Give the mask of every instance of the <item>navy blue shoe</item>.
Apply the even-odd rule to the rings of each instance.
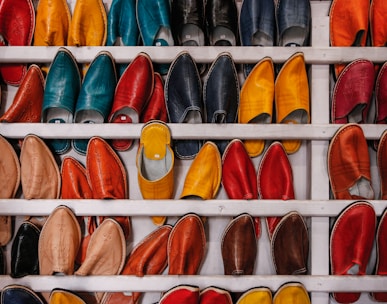
[[[203,113],[202,92],[201,79],[196,64],[191,56],[186,50],[177,55],[170,67],[165,84],[165,99],[169,122],[174,123],[188,123],[195,124],[203,122]],[[203,143],[201,140],[175,140],[173,145],[176,157],[183,159],[193,159],[199,151]]]
[[[1,293],[1,299],[0,303],[3,304],[44,304],[44,303],[40,298],[34,291],[29,288],[25,286],[15,284],[13,285],[9,285],[3,288],[2,292]]]

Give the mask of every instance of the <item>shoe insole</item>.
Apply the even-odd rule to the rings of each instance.
[[[183,26],[181,33],[181,41],[183,46],[203,46],[205,43],[204,34],[200,28],[196,25],[192,24],[187,24]]]
[[[94,110],[82,110],[78,112],[77,112],[75,116],[74,122],[77,123],[103,123],[104,121],[104,119],[101,114]]]
[[[161,178],[170,170],[172,162],[172,157],[171,153],[167,148],[166,152],[165,157],[160,159],[151,159],[146,157],[146,155],[145,150],[142,155],[142,159],[141,170],[143,177],[151,181],[157,180]],[[144,150],[146,149],[144,146]]]
[[[202,123],[202,118],[200,112],[191,110],[192,111],[189,111],[183,121],[185,123]]]
[[[306,124],[308,121],[308,116],[306,111],[302,109],[299,109],[292,112],[288,115],[282,120],[282,123],[289,123],[289,122],[302,124]]]
[[[233,32],[229,29],[225,27],[219,26],[218,26],[214,28],[212,35],[212,45],[219,46],[235,46],[236,44],[236,38]]]
[[[374,197],[374,192],[372,187],[369,181],[366,179],[362,177],[356,182],[356,184],[350,188],[349,189],[349,193],[353,196],[358,197],[362,197],[366,199],[373,199]]]
[[[300,46],[304,45],[306,39],[306,35],[307,35],[306,31],[304,28],[298,27],[294,26],[296,27],[291,27],[285,30],[283,33],[280,43],[280,45],[285,46]]]
[[[124,122],[131,123],[138,123],[139,121],[139,115],[133,108],[125,107],[115,113],[112,119],[113,122],[126,123]]]
[[[47,109],[45,120],[46,121],[50,123],[72,123],[73,117],[73,115],[68,111],[64,109],[58,108],[52,108],[48,110]]]
[[[363,118],[362,116],[363,110],[365,107],[365,105],[363,104],[357,104],[348,115],[348,122],[351,123],[358,123],[362,122]]]
[[[254,33],[252,38],[251,45],[256,46],[273,46],[274,44],[274,42],[272,38],[268,35],[263,32],[259,31],[258,31]]]

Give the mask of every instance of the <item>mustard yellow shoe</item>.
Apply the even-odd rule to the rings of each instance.
[[[311,304],[310,299],[307,291],[304,286],[300,283],[294,282],[295,283],[287,283],[283,285],[279,288],[274,296],[273,300],[273,304]]]
[[[304,56],[302,52],[297,52],[288,59],[282,67],[275,82],[275,106],[277,121],[277,123],[290,124],[306,124],[310,122],[310,103],[308,77],[307,76]],[[287,153],[290,154],[297,152],[301,145],[301,140],[283,140],[282,143]]]
[[[255,65],[243,84],[240,95],[240,101],[238,117],[238,123],[268,124],[272,122],[274,95],[274,65],[272,59],[269,57],[265,57]],[[254,157],[258,156],[263,152],[265,144],[264,140],[245,140],[244,144],[250,157]]]
[[[70,291],[62,289],[57,288],[53,290],[52,289],[49,300],[49,304],[87,304],[84,300],[74,293]]]
[[[263,304],[271,304],[272,302],[272,294],[270,289],[266,287],[256,287],[258,288],[254,288],[250,289],[243,293],[236,303],[237,304],[254,304],[258,303]]]
[[[204,200],[213,199],[218,192],[220,186],[222,173],[221,156],[217,147],[212,141],[207,141],[202,147],[191,164],[186,176],[182,192],[180,198],[198,198]]]
[[[169,128],[163,121],[153,120],[146,124],[145,124],[141,132],[140,141],[136,161],[138,173],[138,181],[141,193],[144,199],[170,199],[173,197],[174,185],[174,154],[171,148],[171,137]],[[152,220],[154,224],[159,226],[164,224],[167,218],[163,216],[153,216]]]

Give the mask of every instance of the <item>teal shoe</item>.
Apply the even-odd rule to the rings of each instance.
[[[144,46],[174,46],[174,41],[170,23],[170,5],[168,0],[138,0],[136,9],[137,17],[137,21],[140,33]],[[167,74],[169,68],[169,64],[156,64],[156,71],[163,75]]]
[[[99,52],[91,63],[85,75],[76,105],[74,117],[74,123],[104,123],[109,115],[113,101],[117,80],[114,60],[110,52],[106,51]],[[87,146],[89,139],[77,139],[72,142],[73,147],[76,152],[83,155],[86,155]]]
[[[76,60],[70,51],[65,48],[60,47],[49,69],[46,79],[42,109],[42,123],[72,123],[75,106],[81,86],[81,79],[80,72]],[[71,145],[69,139],[55,139],[48,142],[49,145],[55,153],[60,154],[66,153],[69,149]]]

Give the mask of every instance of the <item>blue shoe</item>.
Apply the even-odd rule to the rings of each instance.
[[[238,76],[234,62],[230,54],[225,52],[219,54],[210,67],[204,84],[203,93],[203,101],[207,116],[206,123],[236,123],[239,104],[239,94],[240,90]],[[215,140],[214,142],[222,155],[229,141],[225,140]]]
[[[29,288],[28,287],[16,284],[12,284],[14,285],[9,285],[3,288],[1,294],[1,304],[44,304],[44,303],[34,291]]]
[[[177,55],[169,70],[165,84],[165,99],[168,115],[169,122],[174,123],[188,123],[195,124],[203,122],[203,113],[202,92],[201,79],[196,64],[193,59],[187,51],[183,51]],[[201,140],[175,140],[173,145],[176,156],[181,159],[193,159],[199,151],[203,143]]]
[[[239,28],[242,46],[274,46],[276,38],[276,30],[275,11],[274,0],[243,0],[239,20]],[[249,75],[255,64],[244,64],[244,74],[246,78]]]
[[[114,60],[110,52],[106,51],[99,52],[91,63],[85,75],[76,105],[74,117],[74,123],[102,123],[106,122],[112,106],[117,79]],[[72,145],[75,151],[85,156],[89,139],[77,139],[72,141]]]
[[[60,47],[49,69],[46,79],[42,109],[42,123],[72,123],[75,106],[81,86],[81,79],[80,72],[76,60],[68,49]],[[48,141],[48,143],[54,152],[58,154],[66,153],[71,147],[69,139],[55,139]]]

